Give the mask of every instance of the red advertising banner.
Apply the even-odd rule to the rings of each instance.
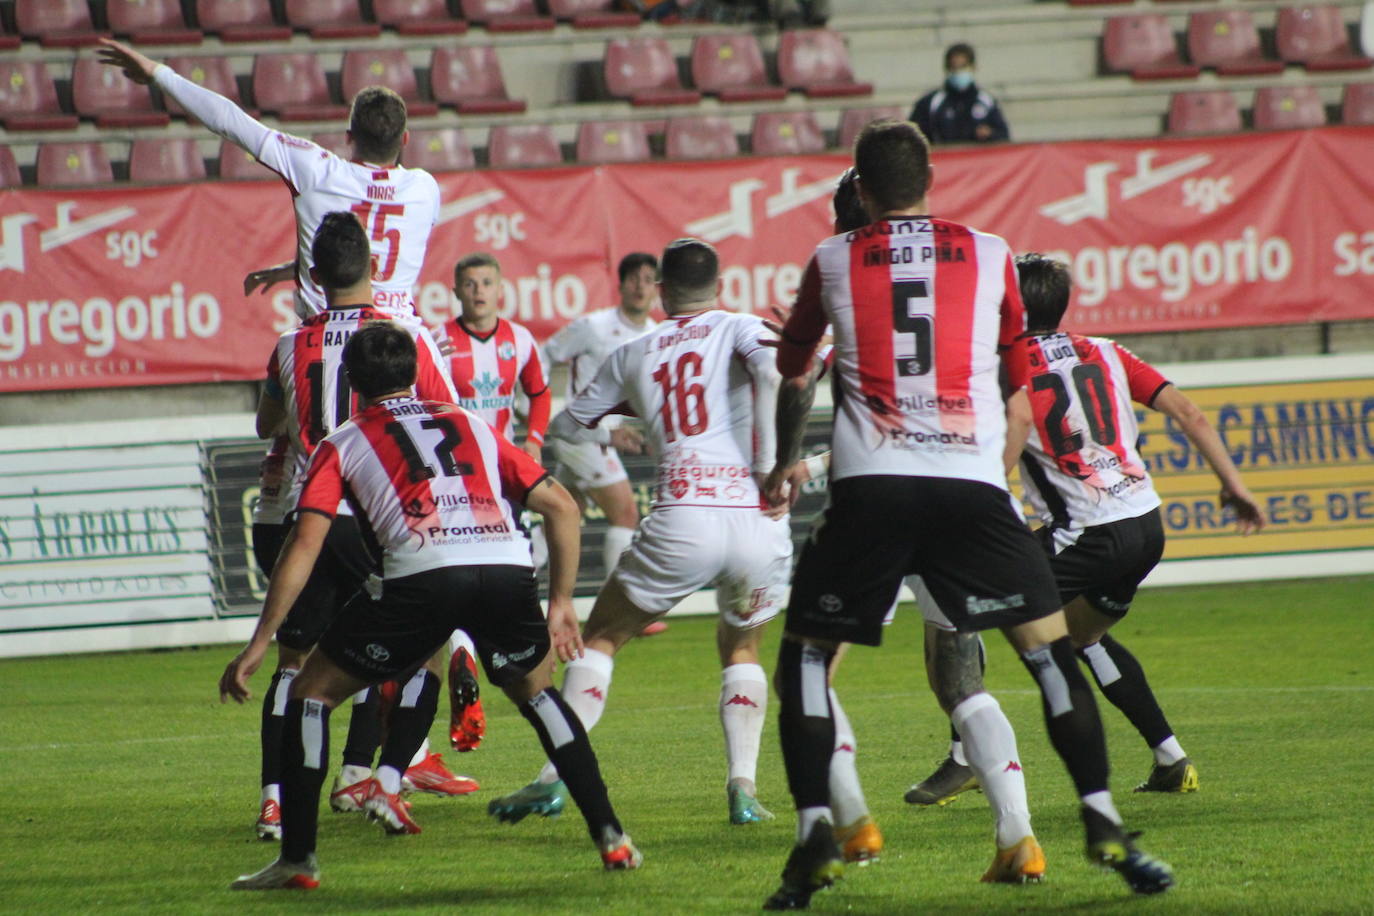
[[[1374,317],[1374,175],[1367,166],[1374,129],[1345,127],[1217,138],[1067,143],[936,152],[932,212],[1002,235],[1017,249],[1057,253],[1072,265],[1077,290],[1067,325],[1093,334],[1165,331]],[[274,336],[294,323],[291,291],[283,286],[246,298],[241,291],[245,273],[292,257],[294,228],[288,193],[279,182],[264,181],[96,191],[0,190],[0,392],[259,378]],[[657,251],[672,238],[691,234],[712,241],[723,255],[725,307],[752,312],[790,303],[806,259],[830,226],[829,196],[847,157],[830,155],[440,175],[443,206],[416,294],[417,309],[433,324],[453,314],[451,266],[466,252],[488,250],[503,262],[506,315],[545,337],[579,314],[614,304],[614,263],[629,250]]]

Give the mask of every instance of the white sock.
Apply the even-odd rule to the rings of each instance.
[[[453,631],[450,638],[450,644],[451,652],[456,654],[460,648],[464,648],[475,661],[477,657],[476,649],[471,636],[461,629]]]
[[[275,783],[262,786],[260,805],[270,800],[280,804],[281,797],[280,792],[280,785]]]
[[[1167,766],[1175,763],[1187,756],[1175,736],[1171,735],[1153,749],[1152,748],[1156,764]]]
[[[825,806],[818,806],[798,809],[798,843],[804,843],[815,823],[824,820],[833,824],[833,818],[830,807]]]
[[[833,687],[829,692],[832,715],[835,727],[835,745],[830,764],[829,788],[831,805],[838,827],[849,827],[869,814],[856,766],[856,756],[857,744],[851,724],[839,701]]]
[[[378,767],[375,773],[375,777],[379,782],[384,792],[391,794],[397,794],[400,790],[402,774],[392,766],[384,765]]]
[[[613,657],[598,650],[587,648],[582,658],[567,662],[562,693],[565,702],[577,715],[584,729],[590,732],[602,715],[612,678],[614,663]],[[546,763],[538,778],[539,783],[552,784],[560,779],[552,761]]]
[[[957,765],[964,766],[970,765],[966,757],[962,741],[952,741],[950,745],[950,756]]]
[[[630,544],[634,533],[634,528],[619,526],[611,526],[606,529],[603,542],[602,552],[604,567],[608,575],[616,566],[621,555]]]
[[[995,817],[997,846],[1002,849],[1008,848],[1027,836],[1033,835],[1024,778],[1013,729],[996,700],[989,693],[981,692],[964,699],[951,713],[950,719],[960,734],[969,765],[977,776]]]
[[[368,779],[372,776],[372,768],[353,765],[343,765],[340,772],[339,779],[343,786],[351,786]]]
[[[1110,792],[1106,790],[1096,791],[1080,797],[1084,805],[1097,811],[1117,825],[1121,825],[1123,821],[1113,802]]]
[[[728,780],[745,779],[752,785],[755,779],[767,704],[768,691],[767,676],[762,667],[754,663],[728,665],[722,671],[722,683],[719,701],[719,715],[725,739],[728,771]]]

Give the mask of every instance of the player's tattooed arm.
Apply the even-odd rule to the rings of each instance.
[[[948,713],[966,698],[983,690],[981,647],[978,634],[950,632],[928,624],[925,627],[925,658],[929,683],[943,709]]]

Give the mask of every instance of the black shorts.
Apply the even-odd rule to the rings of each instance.
[[[1159,509],[1155,508],[1143,515],[1083,529],[1077,540],[1057,553],[1052,528],[1040,528],[1036,533],[1047,553],[1063,605],[1080,595],[1102,614],[1119,620],[1126,615],[1140,583],[1157,564],[1162,555],[1165,537]]]
[[[320,639],[318,649],[346,672],[371,683],[389,680],[414,669],[446,642],[454,629],[463,629],[472,636],[489,681],[501,688],[517,683],[542,662],[551,645],[532,568],[507,564],[445,567],[383,582],[381,598],[374,600],[364,591],[349,602]]]
[[[276,633],[278,644],[304,652],[313,647],[328,626],[347,602],[363,588],[369,574],[377,570],[355,519],[352,515],[337,515],[333,521],[318,558],[300,595]],[[292,525],[253,524],[253,551],[259,564],[270,577]]]
[[[904,575],[918,574],[953,625],[962,632],[1010,626],[1046,616],[1061,608],[1050,568],[1034,536],[1013,509],[1008,492],[986,483],[946,478],[872,475],[839,480],[830,484],[829,505],[802,550],[794,575],[785,628],[791,633],[820,639],[880,645],[883,620],[896,597]]]

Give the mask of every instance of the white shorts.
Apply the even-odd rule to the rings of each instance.
[[[770,519],[757,510],[681,507],[655,510],[639,524],[632,541],[612,573],[636,607],[651,614],[665,613],[690,594],[712,585],[717,589],[717,607],[726,623],[737,628],[759,627],[780,613],[791,568],[792,546],[788,521]]]
[[[956,629],[941,610],[919,575],[911,575],[904,578],[904,583],[912,593],[920,610],[924,620],[940,629],[953,633]]]
[[[552,451],[557,462],[554,476],[561,484],[582,492],[601,488],[627,479],[627,473],[616,449],[593,442],[573,443],[558,439],[550,439],[546,444]]]

